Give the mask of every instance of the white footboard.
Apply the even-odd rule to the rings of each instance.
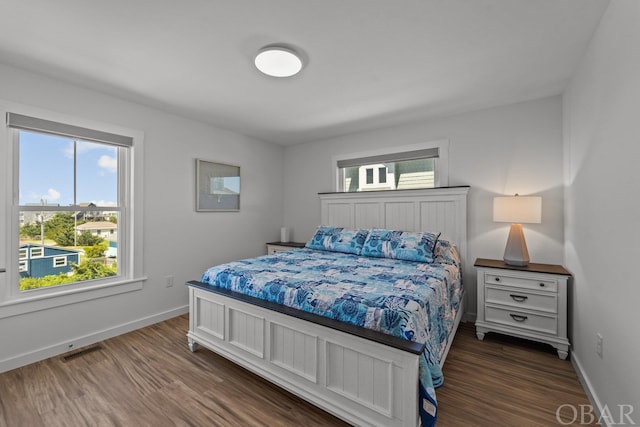
[[[325,410],[355,425],[398,426],[416,427],[418,423],[418,373],[419,355],[398,349],[304,320],[191,286],[189,290],[190,306],[189,345],[193,352],[200,344],[244,367]]]

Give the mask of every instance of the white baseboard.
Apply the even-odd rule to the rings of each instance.
[[[601,418],[603,406],[594,389],[588,377],[585,372],[579,359],[573,351],[571,354],[571,362],[578,376],[580,382],[583,387],[591,405],[597,413],[599,419],[597,420],[601,423],[605,423],[602,427],[609,427],[608,421],[607,417]]]
[[[0,373],[21,367],[29,364],[65,353],[76,348],[80,348],[151,325],[189,312],[189,306],[186,305],[129,322],[87,335],[79,337],[46,347],[22,354],[6,359],[0,361]]]

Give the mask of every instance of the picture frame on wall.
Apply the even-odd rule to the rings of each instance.
[[[196,159],[196,211],[201,212],[232,212],[240,210],[240,166],[233,165],[200,159]]]

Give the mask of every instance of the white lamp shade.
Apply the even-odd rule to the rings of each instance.
[[[528,223],[541,223],[541,197],[533,196],[508,196],[506,197],[495,197],[493,201],[493,221],[498,222],[519,223],[517,224]]]

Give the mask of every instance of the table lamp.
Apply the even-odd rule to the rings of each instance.
[[[515,196],[495,197],[493,203],[493,222],[506,222],[511,223],[510,230],[504,256],[504,260],[506,264],[516,266],[527,266],[530,260],[522,227],[522,223],[541,223],[541,197],[533,196],[519,196],[517,193]]]

